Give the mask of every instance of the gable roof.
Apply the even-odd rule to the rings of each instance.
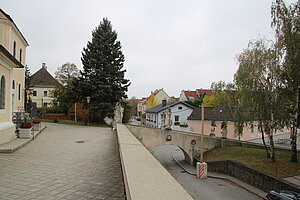
[[[191,108],[192,110],[194,107],[184,102],[179,101],[177,102],[166,102],[166,106],[163,106],[163,104],[160,104],[156,106],[146,110],[145,112],[148,113],[158,113],[170,107],[172,107],[179,104],[184,104],[186,106]]]
[[[43,67],[35,73],[30,77],[30,86],[43,86],[54,87],[57,82],[57,80],[49,73],[45,67]]]
[[[215,121],[233,121],[232,117],[229,117],[225,116],[224,112],[220,112],[220,109],[212,107],[205,107],[204,110],[204,120]],[[194,109],[190,116],[189,115],[188,120],[202,120],[202,108],[200,107],[194,107]]]
[[[20,34],[27,46],[29,46],[28,42],[27,41],[17,26],[14,22],[12,18],[0,8],[0,12],[10,21],[11,21],[17,30]]]
[[[212,94],[212,90],[206,89],[196,89],[197,95],[201,94],[205,94],[205,96],[211,96]]]
[[[191,97],[195,100],[199,99],[199,97],[196,92],[197,91],[193,91],[187,90],[188,91],[184,91],[184,94],[187,99],[187,100],[191,100],[189,98]]]

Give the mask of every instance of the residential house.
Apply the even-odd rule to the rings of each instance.
[[[152,95],[154,95],[154,99],[157,103],[158,105],[161,101],[162,103],[162,100],[169,100],[170,97],[168,95],[163,89],[162,87],[161,89],[157,89],[153,92],[151,92],[150,96],[147,99],[142,105],[142,114],[146,112],[145,111],[148,109],[147,105],[147,101],[150,97]]]
[[[24,95],[25,75],[26,49],[29,46],[25,38],[20,31],[11,17],[0,8],[0,75],[0,144],[8,142],[16,138],[15,131],[15,126],[12,122],[12,114],[14,111],[23,110],[24,108]]]
[[[47,67],[45,63],[42,63],[42,66],[40,70],[39,70],[30,77],[30,84],[31,96],[32,104],[36,107],[48,107],[53,105],[54,98],[52,96],[52,92],[54,91],[57,80],[47,71]]]
[[[196,93],[199,97],[200,95],[207,96],[211,96],[212,94],[212,90],[206,89],[196,89]]]
[[[243,130],[243,135],[239,137],[236,133],[234,122],[232,118],[228,117],[219,109],[211,107],[204,107],[204,135],[213,135],[217,137],[223,137],[222,131],[224,135],[224,130],[222,130],[222,124],[225,120],[227,123],[227,138],[232,139],[238,139],[246,141],[254,139],[261,138],[261,134],[258,129],[257,124],[255,124],[252,126],[245,126]],[[188,132],[196,133],[201,134],[202,120],[201,113],[203,109],[199,107],[195,107],[192,113],[188,118]],[[288,128],[277,132],[276,131],[275,135],[283,134],[289,132]]]
[[[147,98],[145,97],[141,98],[143,99],[138,100],[137,107],[137,113],[139,118],[143,117],[142,116],[142,112],[143,104],[146,102]]]
[[[179,99],[181,101],[191,101],[198,100],[199,98],[199,97],[196,92],[197,91],[183,90],[182,89]]]
[[[145,111],[150,107],[147,105],[147,101],[151,98],[151,95],[153,95],[154,101],[158,104],[164,100],[169,100],[170,97],[168,95],[163,89],[164,88],[158,89],[157,89],[153,92],[152,90],[151,93],[146,99],[142,99],[141,106],[141,120],[142,124],[146,125],[146,116]]]
[[[178,130],[180,129],[180,125],[185,127],[186,128],[187,123],[187,119],[193,111],[193,107],[190,105],[186,103],[180,101],[176,102],[168,102],[165,100],[163,100],[162,103],[156,106],[146,110],[146,126],[156,128],[161,128],[161,118],[164,111],[169,108],[171,109],[171,118],[172,124],[171,128],[174,130]]]
[[[187,90],[182,90],[179,98],[180,101],[193,101],[198,100],[201,95],[210,96],[212,95],[212,91],[207,89],[196,89],[195,91]]]

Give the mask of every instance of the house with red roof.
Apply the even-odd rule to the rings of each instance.
[[[196,89],[195,91],[187,90],[182,90],[179,98],[180,101],[193,101],[198,100],[201,95],[210,96],[212,95],[212,91],[207,89]]]
[[[141,117],[143,109],[143,105],[147,100],[149,98],[145,97],[141,98],[143,99],[138,100],[137,107],[137,111],[138,117]]]
[[[212,94],[212,90],[206,89],[196,89],[196,93],[198,96],[202,95],[207,96],[211,96]]]

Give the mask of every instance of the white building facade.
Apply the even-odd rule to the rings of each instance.
[[[146,126],[154,128],[161,128],[161,121],[162,115],[164,111],[169,108],[171,109],[171,115],[172,127],[171,125],[172,130],[181,130],[187,128],[187,119],[193,111],[193,107],[183,102],[166,102],[165,104],[163,103],[150,109],[146,110]]]

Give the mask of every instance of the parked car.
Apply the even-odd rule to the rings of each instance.
[[[271,191],[266,195],[267,196],[262,199],[266,200],[300,200],[300,193],[298,193],[290,191]]]

